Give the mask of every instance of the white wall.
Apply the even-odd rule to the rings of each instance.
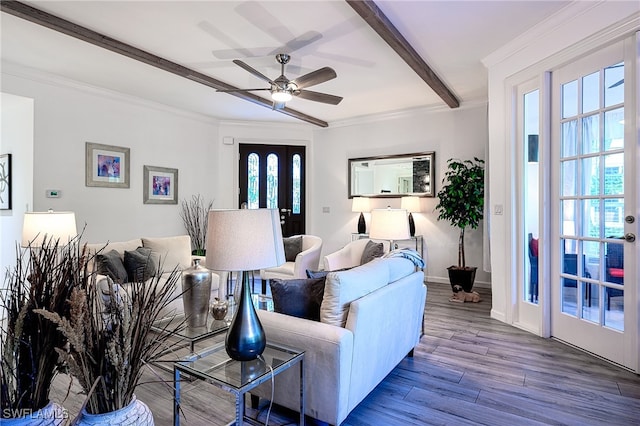
[[[26,78],[7,74],[3,66],[2,91],[35,99],[33,183],[33,211],[43,211],[49,208],[75,212],[79,231],[86,225],[84,239],[91,242],[129,239],[142,236],[166,236],[186,233],[179,215],[180,200],[199,193],[206,199],[216,198],[218,175],[217,161],[218,153],[218,123],[211,119],[184,113],[134,98],[53,80],[45,81],[26,72]],[[85,187],[85,142],[90,142],[129,147],[131,151],[130,188],[124,189]],[[143,165],[177,168],[179,174],[178,205],[143,205]],[[61,190],[62,197],[55,199],[45,197],[46,189]]]
[[[315,129],[313,152],[316,179],[312,188],[313,200],[313,227],[324,239],[323,254],[331,253],[350,241],[350,234],[356,231],[359,214],[351,212],[351,201],[348,197],[347,162],[349,158],[431,151],[435,151],[436,184],[435,191],[439,190],[448,159],[454,157],[464,159],[476,157],[483,159],[487,140],[487,105],[432,111],[418,110],[339,125],[333,125],[327,129]],[[422,213],[413,213],[417,235],[423,235],[427,267],[425,271],[430,281],[448,282],[446,267],[457,263],[458,230],[450,226],[448,222],[439,222],[434,211],[438,198],[421,198]],[[490,275],[482,270],[482,226],[476,230],[467,230],[465,245],[468,265],[479,267],[476,283],[487,285],[490,281]],[[400,198],[372,199],[372,208],[400,207]],[[367,227],[371,216],[366,214]],[[329,213],[322,213],[325,207],[329,208]]]
[[[188,198],[197,192],[214,201],[214,208],[233,208],[237,206],[238,143],[255,143],[301,145],[307,146],[307,233],[321,236],[325,242],[324,253],[335,251],[349,241],[351,232],[355,231],[358,215],[351,212],[351,200],[347,198],[347,158],[373,155],[436,151],[436,181],[440,182],[448,158],[483,158],[487,136],[485,105],[451,110],[445,107],[434,111],[420,110],[340,124],[323,130],[307,124],[280,124],[257,122],[220,122],[171,109],[135,98],[35,74],[32,70],[6,72],[3,66],[2,83],[4,91],[35,99],[35,125],[33,198],[34,210],[70,210],[76,213],[79,230],[87,223],[84,239],[91,242],[124,240],[141,236],[181,235],[185,231],[179,216],[179,205],[144,205],[142,190],[143,165],[179,168],[179,199]],[[414,214],[418,234],[424,235],[428,279],[446,281],[446,267],[457,262],[457,231],[446,223],[438,223],[434,211],[436,198],[423,198],[422,203],[423,213]],[[127,189],[85,187],[85,145],[86,141],[128,147],[131,151],[131,187]],[[482,229],[467,232],[467,264],[482,266]],[[401,199],[381,199],[373,202],[373,207],[399,207]],[[46,189],[61,190],[62,197],[58,199],[45,198]],[[477,284],[489,283],[490,275],[479,270]],[[324,206],[330,207],[330,213],[321,213]]]
[[[17,245],[21,239],[22,225],[24,214],[33,205],[33,156],[34,152],[33,133],[33,121],[34,107],[32,99],[0,92],[1,129],[0,140],[0,154],[12,154],[12,174],[11,178],[12,194],[12,210],[0,210],[0,283],[3,284],[6,270],[15,266]]]

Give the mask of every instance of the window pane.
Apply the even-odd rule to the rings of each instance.
[[[581,195],[598,195],[600,190],[599,185],[599,179],[600,175],[599,170],[599,157],[589,157],[581,160],[582,164],[582,184],[580,189]]]
[[[578,102],[577,98],[578,90],[578,80],[573,81],[569,82],[562,85],[562,118],[566,118],[576,116],[578,111],[577,110]]]
[[[622,61],[620,63],[607,67],[604,72],[605,96],[604,94],[605,102],[605,107],[607,107],[618,104],[623,103],[624,99],[624,65]]]
[[[576,236],[576,200],[562,200],[562,229],[560,230],[561,234],[569,236]]]
[[[622,198],[604,199],[604,233],[606,238],[621,238],[624,234],[623,227],[624,229],[624,199]]]
[[[254,153],[250,153],[248,157],[248,163],[247,167],[248,173],[248,198],[247,203],[249,209],[255,209],[259,208],[259,162],[260,162],[258,154]]]
[[[577,145],[577,120],[571,120],[573,121],[566,122],[562,124],[562,157],[566,157],[575,156],[577,153],[576,145]]]
[[[582,211],[583,215],[582,220],[582,230],[581,235],[587,237],[600,238],[600,226],[599,221],[600,217],[598,209],[599,205],[599,199],[586,199],[582,201]]]
[[[582,133],[582,137],[583,141],[582,146],[582,153],[586,154],[598,152],[600,151],[600,144],[599,115],[593,115],[582,118],[582,122],[583,126]]]
[[[582,78],[582,112],[586,113],[597,110],[599,107],[599,79],[600,73],[596,72]]]
[[[271,209],[278,208],[278,155],[272,153],[267,156],[267,208]]]
[[[561,164],[562,169],[561,196],[576,196],[576,166],[577,162],[574,160],[571,161],[565,161]]]
[[[301,156],[298,154],[294,154],[292,164],[293,162],[292,177],[292,201],[293,199],[292,212],[294,214],[300,214],[301,210]]]
[[[624,194],[624,154],[622,153],[609,155],[604,156],[604,195],[613,195]]]
[[[606,151],[624,148],[624,108],[618,109],[606,112],[604,116],[604,146]]]
[[[595,279],[599,279],[600,275],[600,251],[601,243],[596,241],[583,241],[583,250],[585,257],[585,276],[589,278]]]

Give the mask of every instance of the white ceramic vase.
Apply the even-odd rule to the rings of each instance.
[[[130,404],[122,409],[112,412],[100,414],[88,414],[84,408],[79,416],[72,422],[72,426],[96,426],[100,425],[121,426],[154,426],[154,421],[152,413],[146,404],[138,400],[134,395]]]

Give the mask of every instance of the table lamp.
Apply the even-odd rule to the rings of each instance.
[[[405,196],[407,197],[402,197],[401,202],[401,209],[404,209],[408,211],[408,219],[410,234],[412,237],[415,236],[415,225],[412,213],[417,212],[415,213],[421,212],[420,198],[416,196]]]
[[[63,244],[67,244],[77,236],[77,232],[75,216],[74,212],[55,212],[51,209],[46,212],[27,212],[24,217],[21,247],[27,247],[40,248],[44,243],[57,241]]]
[[[366,197],[353,197],[352,204],[352,212],[360,212],[358,224],[358,234],[366,234],[366,224],[363,212],[368,212],[371,210],[370,205],[370,199]]]
[[[375,209],[371,211],[371,220],[369,237],[372,239],[385,240],[390,240],[390,251],[399,247],[393,242],[399,240],[405,240],[410,238],[409,227],[407,219],[407,211],[403,209],[392,209]]]
[[[206,266],[214,270],[236,272],[241,272],[241,291],[237,307],[227,333],[225,343],[227,353],[233,360],[246,361],[256,359],[265,350],[266,338],[251,298],[249,272],[256,270],[279,266],[285,263],[285,258],[279,213],[277,209],[240,209],[238,210],[210,210],[208,214]]]

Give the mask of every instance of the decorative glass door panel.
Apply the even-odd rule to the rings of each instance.
[[[283,236],[305,233],[304,195],[304,146],[296,146],[249,144],[240,144],[239,191],[239,202],[241,207],[245,205],[249,208],[262,208],[279,209],[283,226]]]
[[[556,274],[552,282],[552,335],[563,340],[621,364],[630,364],[623,348],[628,347],[626,332],[637,333],[637,326],[632,330],[625,330],[625,295],[624,245],[625,195],[625,181],[633,182],[625,168],[625,134],[624,113],[625,95],[623,51],[621,43],[554,72],[554,109],[558,113],[553,117],[552,154],[555,158],[557,215],[554,224],[552,253]]]

